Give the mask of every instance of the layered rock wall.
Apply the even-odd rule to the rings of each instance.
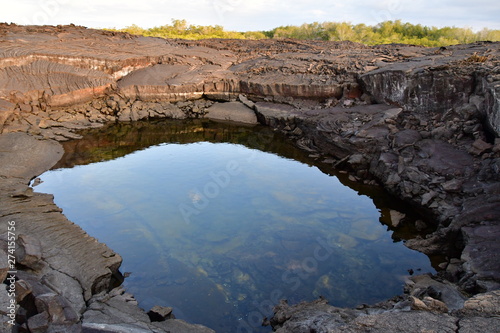
[[[498,79],[494,82],[492,78],[488,79],[483,78],[483,83],[485,94],[484,111],[486,115],[488,123],[491,129],[495,134],[496,137],[500,137],[500,84],[498,84]]]

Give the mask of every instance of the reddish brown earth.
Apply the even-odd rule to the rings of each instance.
[[[365,46],[356,43],[283,40],[214,40],[192,41],[149,38],[72,26],[19,26],[0,24],[0,159],[1,195],[0,220],[5,229],[8,221],[18,221],[18,270],[18,325],[31,331],[75,332],[150,331],[202,332],[210,330],[174,319],[152,324],[132,296],[112,286],[119,277],[120,257],[87,235],[62,215],[49,195],[33,193],[28,186],[30,180],[57,163],[62,149],[58,141],[79,138],[78,129],[100,126],[108,122],[158,118],[204,117],[253,123],[257,121],[286,134],[301,148],[337,167],[349,171],[351,181],[379,185],[421,211],[427,218],[419,223],[437,230],[426,237],[409,240],[406,245],[430,255],[442,257],[441,270],[436,277],[415,277],[402,297],[381,304],[355,309],[340,309],[328,305],[322,300],[297,306],[279,305],[270,322],[278,332],[412,332],[426,330],[457,332],[495,331],[499,329],[500,238],[500,44],[488,42],[442,48],[427,48],[403,45]],[[7,273],[7,264],[2,262],[0,272]],[[1,293],[2,301],[8,302],[7,296]],[[1,241],[3,252],[8,245]]]

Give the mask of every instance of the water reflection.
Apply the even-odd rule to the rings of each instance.
[[[209,122],[193,121],[126,124],[119,124],[87,134],[84,140],[66,143],[66,153],[56,169],[41,176],[43,182],[36,190],[55,194],[56,202],[70,219],[123,256],[122,271],[132,272],[124,284],[146,310],[154,305],[174,306],[176,317],[213,327],[217,332],[233,332],[239,330],[270,331],[259,326],[263,316],[269,316],[272,305],[285,297],[290,303],[321,297],[329,298],[331,304],[345,306],[376,302],[400,293],[408,268],[432,271],[428,258],[394,242],[386,226],[380,223],[382,207],[377,208],[371,198],[343,185],[337,177],[322,172],[304,152],[293,148],[287,140],[267,128],[234,126]],[[371,195],[378,203],[391,201],[383,193],[371,188]]]

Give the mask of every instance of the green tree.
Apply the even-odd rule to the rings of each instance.
[[[441,46],[475,42],[481,40],[500,41],[500,30],[494,30],[484,29],[475,33],[469,28],[446,27],[440,28],[423,26],[419,24],[404,23],[400,20],[382,22],[374,26],[368,26],[364,24],[353,25],[347,22],[340,22],[306,23],[299,26],[281,26],[268,31],[255,31],[245,32],[225,31],[221,25],[212,26],[188,25],[187,20],[172,20],[171,24],[147,29],[133,25],[121,30],[134,34],[167,38],[201,39],[206,38],[242,38],[251,39],[274,38],[289,38],[315,40],[350,41],[358,42],[370,45],[390,43],[402,43],[429,46]]]

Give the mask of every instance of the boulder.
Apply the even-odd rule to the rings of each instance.
[[[172,313],[173,309],[172,307],[155,306],[149,310],[147,314],[152,322],[159,322],[164,321],[168,319],[175,319],[175,317]]]
[[[447,312],[440,310],[448,309],[453,310],[460,309],[464,306],[465,297],[458,289],[456,286],[448,282],[443,282],[437,281],[428,275],[419,275],[410,277],[407,287],[411,290],[410,294],[413,298],[411,299],[417,299],[421,298],[424,300],[418,300],[424,304],[426,309],[430,310],[432,308],[441,312]],[[441,301],[439,303],[433,301],[433,300]],[[426,297],[428,297],[427,302]]]
[[[42,256],[42,249],[40,241],[36,238],[32,236],[23,234],[19,234],[16,244],[17,246],[15,254],[17,262],[34,270],[42,268],[44,264],[41,262]]]
[[[18,279],[15,284],[16,288],[16,302],[19,303],[28,295],[33,292],[30,283],[24,280]]]
[[[220,120],[236,122],[247,124],[257,124],[257,118],[254,111],[248,107],[244,104],[239,102],[229,102],[225,103],[216,103],[207,109],[206,110],[207,113],[205,117],[214,120]]]
[[[28,323],[27,324],[30,331],[30,332],[35,333],[43,333],[47,332],[49,325],[49,314],[45,311],[44,311],[33,316],[28,319]]]
[[[484,316],[500,316],[500,290],[496,290],[489,292],[485,293],[476,295],[465,301],[463,308],[463,312],[466,313]]]
[[[35,304],[39,313],[43,313],[44,312],[48,314],[48,322],[56,324],[74,324],[78,322],[79,318],[77,314],[67,301],[62,297],[54,293],[47,293],[45,294],[37,295],[35,298]]]

